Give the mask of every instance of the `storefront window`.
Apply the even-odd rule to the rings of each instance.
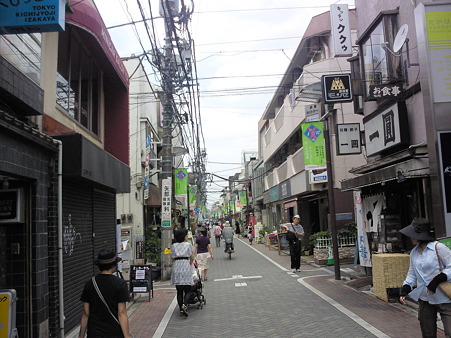
[[[99,71],[91,55],[86,51],[78,38],[68,28],[67,32],[60,34],[59,45],[57,84],[57,105],[65,111],[69,116],[94,133],[98,135],[99,131],[98,123],[99,119],[99,92],[100,88],[99,75]]]
[[[14,34],[0,35],[0,54],[13,65],[37,84],[40,82],[41,62],[41,34],[37,33],[32,34]]]
[[[399,81],[397,69],[400,65],[400,57],[397,58],[385,49],[384,46],[392,49],[395,34],[396,34],[396,15],[386,15],[380,17],[379,21],[374,24],[372,29],[359,41],[360,49],[360,57],[363,70],[365,89],[365,95],[368,95],[370,85],[377,85],[385,83],[389,83]]]

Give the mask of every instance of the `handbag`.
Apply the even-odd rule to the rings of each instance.
[[[447,281],[441,283],[437,286],[450,298],[451,298],[451,283]],[[442,273],[443,268],[441,260],[438,253],[437,246],[438,243],[436,243],[435,248],[436,253],[439,264],[440,273],[441,271]]]
[[[92,277],[92,282],[96,290],[98,295],[104,304],[107,308],[110,314],[115,320],[120,326],[120,323],[118,319],[112,312],[110,308],[106,302],[95,280],[95,277]],[[131,337],[134,337],[133,334],[130,333]]]

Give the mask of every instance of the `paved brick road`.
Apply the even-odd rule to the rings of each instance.
[[[141,297],[130,309],[130,319],[132,331],[136,337],[328,337],[421,337],[418,321],[413,313],[406,312],[391,304],[386,303],[369,294],[355,290],[347,286],[341,281],[335,281],[331,272],[326,269],[303,264],[302,271],[296,275],[289,270],[291,260],[285,255],[278,256],[277,251],[270,251],[263,244],[250,246],[246,242],[236,241],[236,252],[230,262],[220,248],[214,247],[216,259],[212,262],[209,273],[209,280],[205,283],[204,292],[208,303],[203,309],[189,308],[189,318],[180,318],[178,308],[173,311],[175,291],[170,289],[155,289],[155,298],[148,302],[146,297]],[[443,332],[439,330],[439,337],[444,337]]]

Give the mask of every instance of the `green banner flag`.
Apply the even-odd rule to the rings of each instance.
[[[191,205],[195,204],[198,188],[197,186],[190,186],[189,191],[189,204]]]
[[[239,201],[241,206],[243,206],[247,205],[247,194],[246,190],[243,190],[239,192]]]
[[[229,209],[232,211],[236,210],[235,209],[235,201],[231,200],[230,202],[229,200]]]
[[[308,170],[322,169],[326,168],[326,154],[324,136],[324,129],[323,122],[309,122],[305,123],[301,123],[302,139],[304,155],[305,169]]]
[[[177,196],[186,196],[188,192],[188,176],[187,169],[181,168],[177,169],[174,169],[174,186],[175,184],[174,195]]]

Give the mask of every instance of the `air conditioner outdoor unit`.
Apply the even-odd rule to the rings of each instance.
[[[124,222],[126,221],[126,214],[121,214],[121,221]]]
[[[127,220],[128,222],[132,222],[133,220],[133,214],[127,214]]]

